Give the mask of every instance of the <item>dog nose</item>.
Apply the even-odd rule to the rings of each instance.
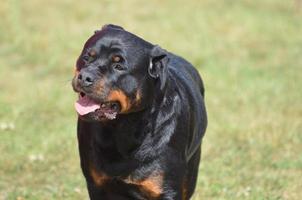
[[[93,74],[89,72],[85,71],[81,71],[83,72],[80,72],[78,76],[78,80],[81,85],[85,87],[91,86],[93,83],[95,78]]]

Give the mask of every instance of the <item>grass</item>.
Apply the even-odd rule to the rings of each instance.
[[[150,41],[157,44],[186,58],[198,67],[206,85],[206,101],[209,118],[209,125],[203,145],[203,159],[200,168],[199,178],[194,200],[205,199],[247,199],[256,200],[267,199],[274,200],[281,199],[298,200],[302,198],[302,103],[302,9],[297,7],[294,1],[272,0],[250,0],[234,1],[230,0],[150,1],[129,0],[125,1],[101,1],[77,2],[69,0],[55,0],[47,2],[35,0],[5,0],[0,3],[1,20],[0,25],[0,195],[0,200],[73,199],[88,199],[85,184],[80,170],[76,138],[76,115],[72,105],[76,98],[71,89],[70,82],[75,61],[86,39],[97,29],[108,22],[118,24]]]

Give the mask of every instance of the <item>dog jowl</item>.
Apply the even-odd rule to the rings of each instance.
[[[204,88],[202,80],[197,71],[191,64],[184,59],[144,40],[116,25],[105,25],[101,30],[97,31],[86,42],[76,64],[75,74],[72,83],[74,91],[78,93],[79,98],[75,104],[75,108],[78,114],[78,138],[81,167],[86,180],[90,199],[130,199],[180,199],[185,200],[190,198],[195,190],[201,153],[201,146],[207,123],[207,119],[204,101]]]

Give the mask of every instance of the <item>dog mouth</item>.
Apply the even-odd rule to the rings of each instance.
[[[79,93],[79,98],[76,102],[75,104],[75,108],[77,112],[80,116],[84,116],[90,114],[94,114],[99,119],[107,119],[112,120],[116,118],[121,109],[120,103],[115,101],[111,102],[112,101],[106,102],[98,102],[93,99],[86,94],[82,92]]]

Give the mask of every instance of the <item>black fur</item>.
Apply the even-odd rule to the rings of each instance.
[[[201,79],[196,69],[187,61],[126,31],[121,27],[114,25],[105,25],[101,30],[96,32],[86,43],[77,63],[77,69],[80,73],[84,71],[93,74],[96,80],[106,79],[104,90],[102,94],[95,94],[95,87],[82,87],[77,84],[77,74],[73,82],[74,89],[78,92],[85,92],[96,101],[105,102],[110,91],[118,89],[125,93],[129,102],[135,102],[139,91],[139,101],[135,103],[125,112],[119,114],[115,120],[97,120],[93,117],[81,116],[78,120],[78,136],[81,165],[86,180],[90,198],[94,200],[118,199],[169,199],[173,200],[190,199],[195,189],[201,152],[201,145],[207,124],[207,119],[204,101],[204,87]],[[122,68],[117,70],[111,60],[112,53],[122,55],[123,60],[120,64]],[[92,168],[100,174],[105,174],[106,178],[98,185],[92,175]],[[154,182],[155,185],[143,187],[139,184],[146,184],[145,180],[151,180],[155,173],[159,175]],[[97,52],[97,56],[90,60],[84,57],[91,48]],[[152,195],[152,187],[155,192],[160,190],[160,194]],[[132,182],[126,182],[131,177]]]

